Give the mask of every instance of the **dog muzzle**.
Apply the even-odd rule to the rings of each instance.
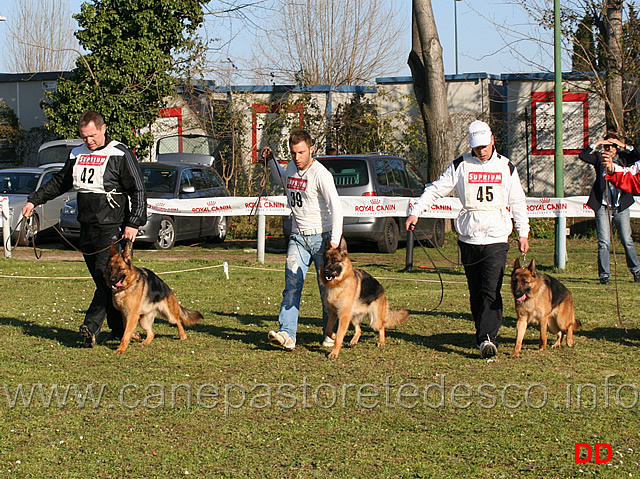
[[[526,293],[521,296],[522,297],[516,298],[516,302],[524,302],[527,298],[527,297]]]

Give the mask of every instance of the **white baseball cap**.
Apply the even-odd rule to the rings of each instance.
[[[468,131],[470,147],[473,148],[481,146],[486,146],[491,144],[492,133],[490,128],[488,124],[482,121],[476,120],[471,123],[469,127],[469,133]]]

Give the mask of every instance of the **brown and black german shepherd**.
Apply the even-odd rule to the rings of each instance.
[[[573,332],[581,330],[581,323],[575,317],[574,305],[571,293],[564,285],[554,278],[548,275],[536,272],[536,263],[533,259],[527,268],[522,268],[519,259],[516,259],[511,279],[511,287],[514,297],[517,316],[517,334],[515,348],[511,357],[516,358],[520,356],[523,340],[528,324],[540,324],[540,340],[539,349],[544,350],[547,345],[547,331],[558,336],[552,348],[560,347],[565,333],[568,347],[573,347]]]
[[[368,316],[370,325],[374,331],[378,331],[379,335],[378,346],[383,346],[385,342],[385,329],[396,326],[407,320],[409,315],[409,310],[390,310],[388,305],[383,286],[374,278],[363,270],[354,268],[351,261],[348,257],[346,241],[342,238],[338,248],[329,248],[323,253],[322,281],[325,287],[325,299],[329,312],[328,324],[325,334],[336,340],[329,357],[337,358],[342,347],[345,335],[350,323],[354,325],[355,333],[350,343],[352,347],[356,345],[361,335],[360,323],[363,318]],[[338,323],[337,335],[332,332],[337,319]]]
[[[191,326],[203,318],[200,312],[188,310],[182,307],[168,285],[153,272],[145,268],[138,268],[132,265],[130,244],[127,240],[122,255],[111,245],[110,257],[105,272],[106,282],[112,290],[114,306],[120,311],[123,317],[125,329],[120,345],[114,353],[119,354],[125,353],[131,339],[140,340],[139,335],[135,332],[138,322],[146,333],[146,337],[142,344],[147,345],[152,341],[155,335],[152,329],[153,323],[157,314],[161,315],[171,323],[177,326],[180,340],[186,339],[186,334],[183,326]]]

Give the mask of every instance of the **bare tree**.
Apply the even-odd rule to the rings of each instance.
[[[13,10],[8,14],[5,65],[10,71],[19,72],[62,71],[72,69],[76,59],[79,55],[79,45],[73,34],[78,25],[72,17],[68,0],[15,0]]]
[[[453,125],[448,111],[447,92],[442,55],[442,49],[439,39],[432,8],[431,0],[413,0],[412,41],[412,49],[408,62],[412,72],[415,93],[422,114],[426,135],[429,154],[429,163],[427,167],[427,181],[434,181],[445,169],[454,156],[453,133]]]
[[[260,39],[256,46],[263,79],[306,85],[330,85],[361,84],[372,80],[377,76],[396,72],[400,66],[399,59],[405,55],[399,50],[400,28],[396,21],[397,11],[389,3],[382,0],[278,0],[270,24],[279,26]]]

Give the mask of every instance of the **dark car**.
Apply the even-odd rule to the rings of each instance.
[[[161,199],[182,199],[230,196],[219,175],[210,166],[179,163],[145,163],[140,163],[148,198]],[[176,241],[203,238],[213,242],[224,242],[227,231],[227,216],[187,216],[150,213],[146,223],[138,231],[137,242],[153,244],[156,249],[165,250],[171,249]],[[71,241],[79,239],[80,226],[77,220],[77,201],[66,203],[60,214],[60,227],[63,235]]]
[[[37,206],[32,217],[29,221],[22,221],[18,230],[16,228],[22,216],[21,214],[23,206],[27,203],[28,196],[49,180],[53,175],[63,167],[62,162],[35,167],[6,168],[0,170],[0,196],[8,196],[11,221],[10,227],[12,236],[12,242],[19,245],[28,245],[34,236],[43,236],[49,234],[54,234],[54,227],[58,225],[60,211],[64,204],[76,196],[76,192],[68,192],[42,205]]]
[[[419,171],[406,159],[399,157],[374,153],[374,154],[328,156],[316,157],[333,175],[338,194],[342,196],[386,196],[416,198],[422,194],[426,183]],[[344,217],[343,235],[347,241],[365,241],[375,243],[379,252],[392,253],[396,251],[399,241],[405,241],[407,233],[404,225],[407,218],[395,217]],[[439,247],[444,245],[444,220],[440,218],[420,218],[414,233],[419,240],[431,240],[426,242],[430,247],[432,243]],[[283,222],[286,237],[290,231],[290,220]]]

